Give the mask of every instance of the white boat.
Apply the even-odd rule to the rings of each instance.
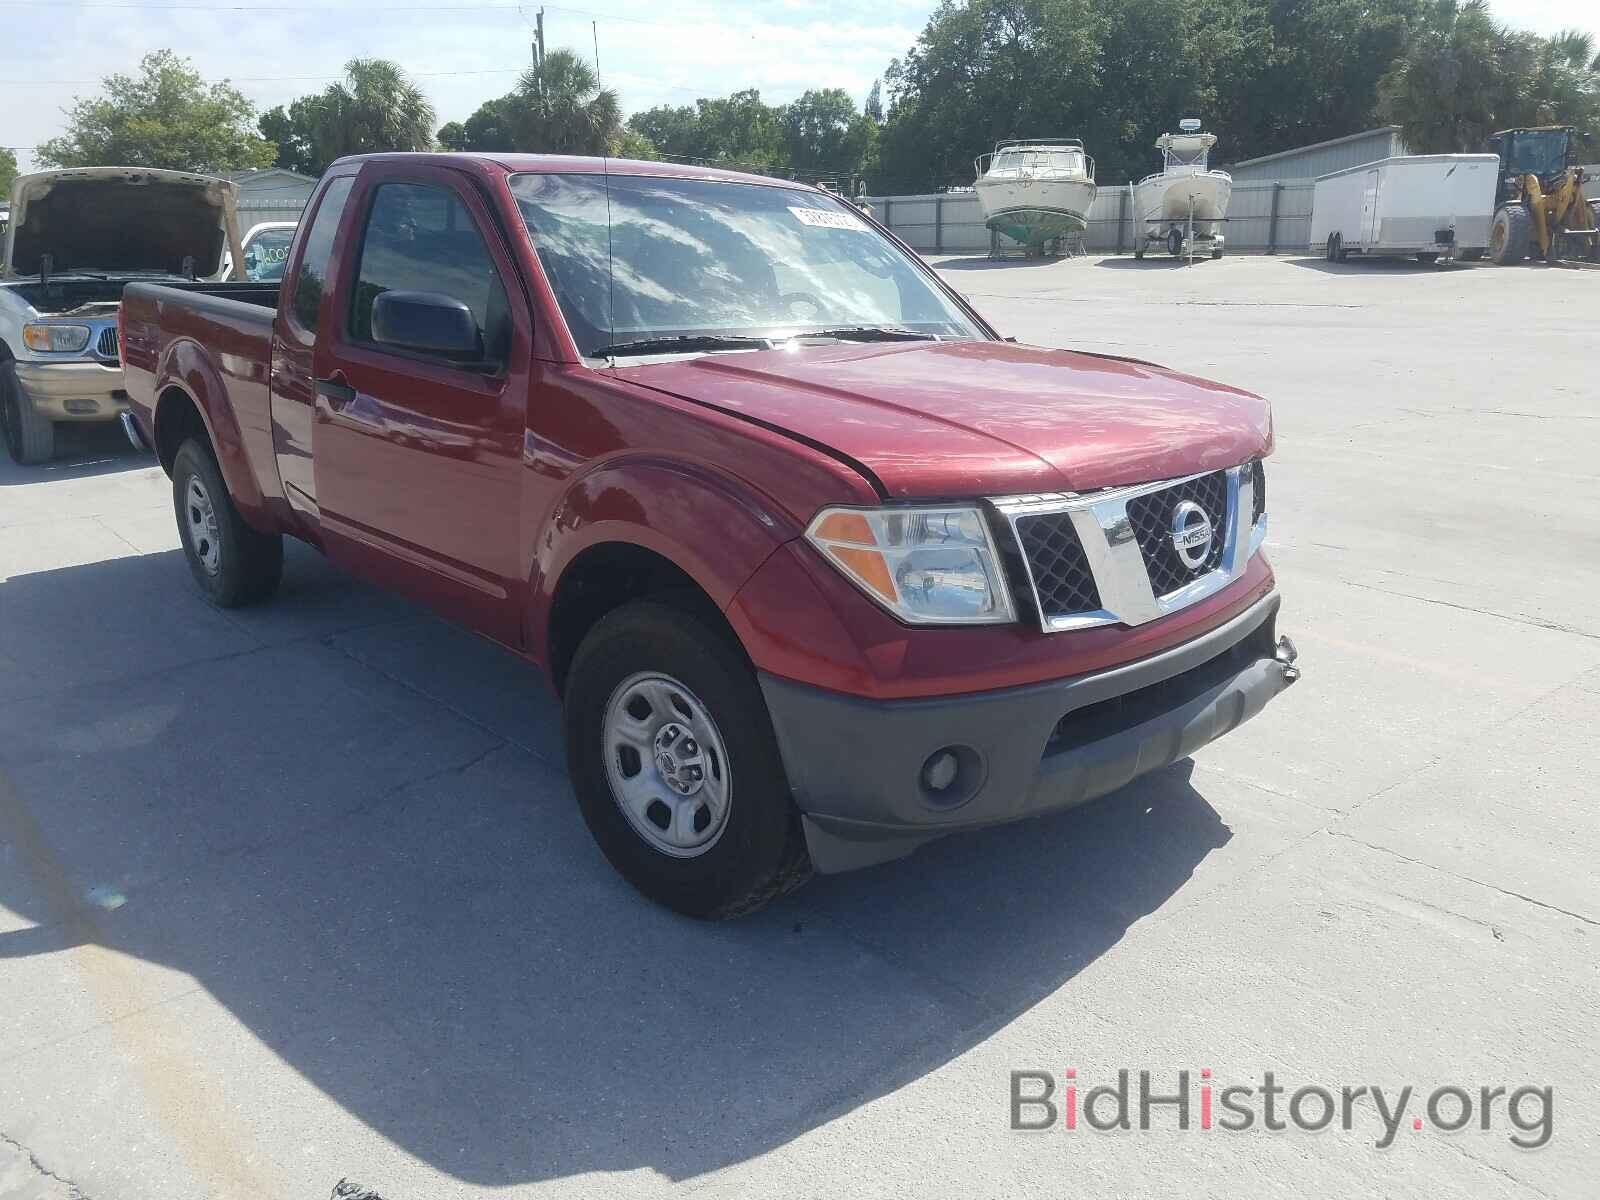
[[[1036,251],[1055,238],[1086,229],[1088,213],[1096,194],[1093,159],[1086,154],[1081,140],[1053,138],[1003,141],[975,161],[977,191],[987,227]]]
[[[1209,152],[1217,140],[1216,135],[1202,131],[1199,119],[1187,118],[1180,122],[1180,133],[1165,133],[1154,143],[1163,155],[1163,169],[1139,181],[1132,189],[1135,218],[1143,228],[1135,237],[1135,256],[1142,258],[1148,242],[1163,242],[1174,257],[1208,249],[1213,258],[1221,257],[1225,240],[1223,227],[1231,195],[1231,175],[1208,167]]]

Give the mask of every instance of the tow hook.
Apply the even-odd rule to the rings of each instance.
[[[1282,668],[1283,677],[1286,684],[1295,682],[1300,676],[1300,669],[1295,665],[1298,655],[1297,650],[1291,639],[1287,636],[1281,636],[1276,645],[1274,657]]]

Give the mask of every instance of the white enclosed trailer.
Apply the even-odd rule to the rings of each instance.
[[[1321,250],[1329,260],[1343,260],[1348,256],[1414,256],[1426,263],[1445,255],[1474,261],[1482,257],[1487,247],[1496,194],[1499,158],[1488,153],[1392,157],[1319,177],[1315,182],[1310,245],[1313,252]]]

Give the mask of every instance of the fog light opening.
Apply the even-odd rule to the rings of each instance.
[[[983,758],[972,746],[952,744],[935,750],[925,759],[919,772],[919,780],[924,800],[929,806],[941,809],[953,809],[972,799],[982,787],[987,775]]]
[[[946,792],[956,781],[959,771],[959,759],[953,749],[946,748],[937,751],[926,760],[922,770],[923,785],[931,792],[937,794]]]

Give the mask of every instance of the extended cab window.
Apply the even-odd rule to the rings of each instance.
[[[511,326],[505,292],[484,241],[465,206],[450,190],[436,186],[392,183],[380,185],[375,192],[366,225],[348,330],[353,341],[372,343],[372,305],[379,295],[390,290],[441,293],[466,304],[479,324],[487,361],[504,362],[509,343]]]
[[[355,177],[341,177],[330,184],[323,196],[308,234],[292,297],[292,311],[298,323],[306,329],[315,331],[317,315],[325,284],[328,266],[337,230]]]

